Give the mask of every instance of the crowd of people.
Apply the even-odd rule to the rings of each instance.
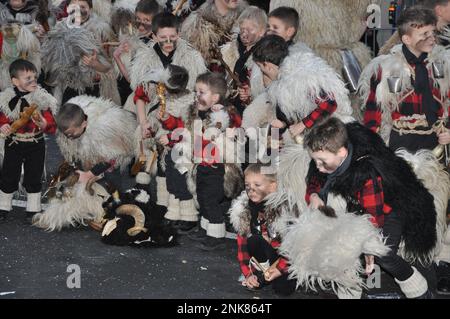
[[[253,291],[270,284],[278,294],[291,295],[299,286],[332,288],[339,298],[361,298],[365,286],[361,278],[372,273],[375,263],[393,278],[406,298],[431,298],[433,294],[421,268],[438,272],[438,293],[450,294],[450,233],[447,229],[450,182],[447,171],[449,162],[450,51],[446,46],[450,37],[450,0],[424,0],[401,13],[397,31],[375,57],[360,40],[367,28],[364,20],[370,1],[249,1],[235,0],[171,1],[73,0],[51,1],[13,0],[0,2],[0,119],[1,143],[0,220],[6,220],[13,210],[12,200],[21,185],[27,194],[26,222],[50,231],[85,223],[101,232],[105,244],[173,246],[177,236],[186,236],[205,252],[223,250],[228,235],[236,236],[243,286]],[[44,195],[41,188],[46,158],[45,137],[54,133],[64,160]],[[124,189],[122,178],[136,175],[136,186]],[[49,198],[46,210],[42,210],[41,197]],[[156,185],[156,197],[151,196],[150,184]]]

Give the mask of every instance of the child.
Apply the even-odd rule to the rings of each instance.
[[[187,122],[169,115],[163,122],[166,128],[172,130],[176,128],[186,128],[194,139],[194,147],[193,156],[201,161],[196,170],[196,192],[201,218],[201,230],[189,237],[201,242],[199,248],[206,251],[220,249],[225,247],[224,237],[226,233],[224,217],[230,206],[232,198],[236,196],[239,185],[230,192],[229,186],[242,184],[240,169],[237,164],[224,164],[221,159],[222,151],[214,141],[218,139],[228,127],[233,125],[229,115],[223,108],[217,107],[215,113],[211,109],[219,104],[224,105],[227,89],[226,81],[222,75],[211,73],[204,73],[197,78],[196,88],[197,100],[190,108],[189,115]],[[188,149],[192,150],[190,139],[183,136],[183,141],[177,144],[176,151]],[[208,130],[209,134],[202,136],[194,136],[198,131],[194,129],[194,124],[201,127],[203,133]],[[194,221],[192,228],[196,225]]]
[[[415,6],[407,9],[399,19],[399,34],[403,43],[395,47],[388,56],[381,56],[375,59],[364,69],[359,83],[361,96],[365,102],[364,119],[364,124],[373,131],[379,133],[392,149],[405,148],[412,153],[422,149],[432,150],[439,145],[448,145],[450,141],[450,134],[448,130],[448,120],[447,109],[450,80],[448,76],[448,64],[443,62],[449,59],[448,51],[442,47],[436,45],[435,33],[437,20],[433,12],[422,7]],[[399,81],[399,92],[390,91],[388,82],[396,79]],[[437,74],[433,73],[433,68],[439,63],[443,63],[442,78],[436,78]]]
[[[417,177],[408,163],[403,159],[398,157],[387,147],[379,136],[356,122],[345,125],[337,118],[331,118],[313,127],[305,139],[305,145],[312,159],[307,179],[308,187],[306,199],[314,209],[327,204],[329,193],[346,199],[348,211],[360,214],[368,214],[373,224],[382,229],[387,245],[391,250],[385,257],[375,257],[375,262],[393,277],[407,298],[426,298],[430,296],[427,281],[418,270],[397,254],[401,241],[405,242],[405,254],[412,259],[425,260],[432,255],[437,243],[436,224],[436,211],[433,197]]]
[[[255,44],[265,35],[267,23],[267,14],[261,9],[254,6],[250,6],[243,11],[238,20],[239,26],[239,35],[237,39],[225,45],[221,50],[224,60],[230,68],[239,78],[242,87],[238,87],[239,96],[233,99],[232,104],[236,107],[238,112],[242,116],[244,110],[251,100],[251,90],[250,83],[251,71],[254,64],[251,57]],[[226,80],[233,81],[231,78]]]
[[[119,93],[121,97],[122,105],[124,105],[129,95],[133,93],[132,89],[130,87],[130,78],[129,71],[130,73],[131,62],[135,55],[137,50],[141,47],[141,44],[146,44],[150,42],[152,38],[152,23],[153,19],[159,12],[161,8],[160,7],[156,0],[142,0],[138,2],[135,11],[135,26],[137,29],[139,39],[141,43],[134,44],[133,42],[126,38],[122,40],[120,45],[114,51],[113,56],[122,77],[118,79],[118,85]]]
[[[280,245],[280,238],[278,234],[274,233],[273,226],[278,216],[273,212],[267,211],[265,207],[265,200],[269,194],[276,192],[277,184],[276,175],[267,173],[262,170],[267,169],[269,173],[270,166],[261,164],[250,164],[244,172],[246,191],[234,202],[230,211],[232,223],[238,234],[237,238],[238,248],[238,258],[241,270],[245,278],[242,285],[250,289],[255,289],[262,288],[263,285],[272,283],[275,292],[284,295],[290,295],[296,290],[296,281],[288,279],[287,265],[287,260],[279,255],[277,249]],[[267,273],[265,274],[255,269],[255,265],[250,266],[250,260],[253,256],[259,264],[268,266],[273,265]]]
[[[280,36],[290,45],[294,44],[294,40],[297,34],[299,26],[300,20],[298,12],[294,8],[288,7],[280,7],[275,9],[269,13],[268,20],[269,29],[266,34],[271,35],[271,34]]]
[[[206,71],[205,63],[199,52],[194,49],[184,40],[179,38],[179,25],[176,17],[169,13],[159,13],[153,20],[153,34],[154,42],[150,42],[148,46],[138,51],[132,65],[130,73],[131,77],[131,86],[136,89],[134,99],[136,106],[138,118],[142,131],[142,137],[145,138],[149,137],[149,132],[150,124],[147,118],[146,108],[156,103],[155,84],[148,81],[148,74],[158,70],[165,69],[171,64],[177,65],[183,67],[188,70],[189,75],[188,90],[193,90],[197,76]]]
[[[19,59],[11,64],[9,71],[14,88],[9,88],[0,94],[0,130],[5,139],[5,151],[0,184],[0,219],[5,219],[8,212],[12,211],[12,200],[14,192],[17,191],[20,178],[22,165],[24,165],[24,178],[23,185],[27,192],[26,221],[30,221],[33,215],[41,211],[41,178],[44,170],[45,158],[45,145],[44,134],[54,134],[56,130],[56,125],[53,115],[57,106],[55,98],[37,85],[37,71],[34,65],[28,61]],[[12,124],[19,119],[25,108],[33,104],[38,105],[37,112],[15,132],[11,132]]]

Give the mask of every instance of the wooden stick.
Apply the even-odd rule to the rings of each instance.
[[[180,10],[181,10],[184,5],[188,0],[181,0],[176,7],[172,13],[175,17],[177,15]]]
[[[118,46],[122,43],[118,42],[106,42],[102,43],[102,46]]]

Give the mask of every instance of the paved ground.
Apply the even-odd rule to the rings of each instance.
[[[205,253],[195,247],[195,243],[184,237],[180,237],[180,245],[174,248],[158,249],[107,246],[100,242],[100,234],[87,227],[68,229],[59,232],[49,233],[23,223],[24,211],[16,207],[15,211],[5,223],[0,224],[0,299],[20,298],[66,298],[71,299],[112,298],[203,299],[265,299],[278,298],[269,287],[255,293],[245,290],[238,281],[240,273],[236,258],[236,243],[232,240],[227,240],[227,247],[225,251]],[[72,272],[67,272],[69,265],[79,265],[81,275],[80,288],[68,288],[67,281]],[[48,171],[53,172],[60,158],[55,149],[54,142],[49,142]],[[382,275],[382,289],[371,292],[380,294],[396,292],[397,288],[389,277]],[[332,293],[306,293],[299,291],[293,295],[291,299],[308,298],[335,298]]]

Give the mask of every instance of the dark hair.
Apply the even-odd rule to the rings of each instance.
[[[282,6],[277,8],[270,12],[268,18],[273,17],[279,19],[284,22],[287,26],[288,28],[292,26],[295,30],[293,37],[295,37],[298,31],[300,24],[300,19],[298,11],[293,8],[289,7]]]
[[[253,53],[253,58],[254,62],[258,62],[262,63],[265,62],[269,62],[274,64],[280,66],[289,53],[289,47],[285,40],[281,37],[277,35],[268,35],[264,37],[255,45]]]
[[[89,7],[90,8],[92,9],[93,8],[93,4],[92,0],[80,0],[78,1],[83,1],[87,3]],[[75,0],[70,0],[69,4],[70,3]]]
[[[251,164],[245,169],[244,174],[245,177],[248,174],[252,174],[263,175],[272,182],[276,182],[277,180],[277,175],[275,174],[264,174],[263,169],[268,169],[272,168],[272,164],[268,163],[267,164],[261,163],[253,163],[255,164]]]
[[[177,94],[182,92],[186,90],[187,85],[189,81],[189,74],[187,70],[183,67],[172,64],[168,66],[168,69],[170,73],[170,77],[167,82],[170,87],[166,89],[171,93]]]
[[[37,70],[34,64],[26,60],[22,59],[18,59],[11,63],[11,64],[9,68],[9,72],[11,79],[14,78],[18,78],[19,72],[24,72],[28,71],[32,72],[37,73]]]
[[[73,126],[79,127],[87,119],[87,115],[83,111],[80,106],[70,103],[66,103],[60,107],[55,119],[58,129],[62,132],[64,132],[68,129]]]
[[[304,145],[313,152],[322,151],[328,151],[335,154],[343,147],[348,147],[348,135],[346,127],[344,123],[340,120],[334,117],[330,117],[321,122],[317,123],[306,136],[304,141]]]
[[[154,16],[160,12],[161,8],[156,0],[140,0],[137,4],[135,11],[135,13],[139,12],[145,14]]]
[[[435,26],[437,23],[437,19],[435,15],[433,10],[426,8],[422,6],[414,6],[405,10],[401,15],[398,21],[398,30],[400,37],[407,34],[411,31],[411,28],[421,28],[425,26],[429,26],[431,25]]]
[[[421,0],[417,2],[417,4],[427,8],[430,9],[434,10],[436,7],[437,6],[447,6],[450,0]]]
[[[222,74],[218,73],[207,72],[202,74],[197,77],[196,83],[203,83],[207,85],[213,94],[217,94],[220,96],[219,103],[224,104],[226,100],[227,96],[227,83],[224,76]]]
[[[152,30],[155,35],[159,29],[166,28],[175,28],[178,33],[180,26],[180,24],[178,18],[174,16],[174,15],[170,13],[164,12],[165,13],[160,13],[156,15],[153,19],[152,26]]]

